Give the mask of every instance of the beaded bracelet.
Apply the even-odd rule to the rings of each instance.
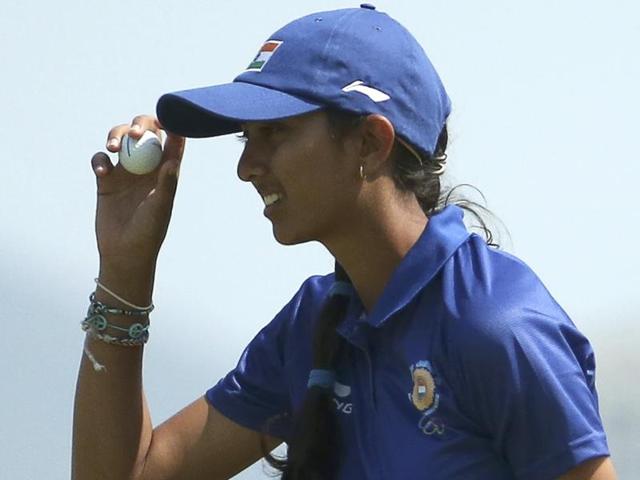
[[[155,308],[153,304],[143,308],[137,308],[134,310],[127,310],[110,307],[102,303],[95,298],[95,291],[90,295],[89,299],[91,303],[90,310],[93,308],[94,312],[101,313],[107,313],[115,315],[125,315],[129,316],[140,315],[144,315],[152,312]]]
[[[114,337],[110,335],[106,334],[101,334],[88,327],[83,324],[83,330],[87,331],[88,335],[91,337],[112,345],[117,345],[127,347],[139,346],[143,345],[148,341],[149,335],[148,331],[145,331],[143,335],[139,339],[127,338],[122,338]]]
[[[154,309],[154,305],[138,310],[126,310],[110,307],[96,300],[94,291],[89,298],[91,302],[86,317],[81,323],[82,329],[87,332],[92,337],[113,345],[130,346],[137,346],[145,344],[148,341],[149,335],[148,329],[150,324],[134,323],[127,327],[122,327],[108,322],[105,314],[132,316],[137,316],[146,315]],[[103,332],[108,328],[127,333],[127,336],[121,337],[116,337]]]

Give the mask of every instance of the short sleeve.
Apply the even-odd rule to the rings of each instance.
[[[287,424],[286,420],[290,408],[288,395],[287,376],[284,370],[284,348],[290,320],[295,313],[297,302],[295,298],[281,310],[272,321],[257,334],[244,350],[235,368],[231,371],[214,386],[206,392],[206,397],[210,404],[228,418],[241,425],[257,431],[267,431],[278,438],[286,438]]]
[[[464,392],[462,401],[482,428],[492,440],[495,449],[509,464],[517,479],[525,480],[553,479],[588,459],[609,454],[605,435],[599,414],[595,382],[595,361],[593,351],[587,340],[576,328],[560,308],[546,301],[542,309],[512,304],[506,308],[483,312],[481,321],[476,321],[463,342],[458,377]]]

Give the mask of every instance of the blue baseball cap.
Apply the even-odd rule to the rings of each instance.
[[[241,131],[240,124],[245,122],[277,120],[329,108],[360,114],[381,114],[389,119],[399,137],[423,154],[430,155],[434,152],[438,137],[451,110],[451,102],[437,73],[421,46],[403,26],[386,14],[378,11],[372,5],[364,4],[360,7],[315,13],[293,21],[276,32],[265,42],[247,68],[230,83],[180,91],[162,95],[157,104],[157,116],[163,126],[169,131],[182,136],[199,138],[217,136]]]

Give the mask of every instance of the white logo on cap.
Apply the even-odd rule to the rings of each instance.
[[[372,87],[366,86],[363,81],[357,80],[346,86],[341,90],[345,92],[350,92],[355,91],[363,94],[369,97],[373,101],[377,103],[385,101],[390,99],[391,97],[383,92]]]

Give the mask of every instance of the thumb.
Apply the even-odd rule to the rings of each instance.
[[[97,191],[99,195],[107,193],[112,188],[113,182],[113,177],[118,175],[113,174],[114,170],[116,170],[109,157],[105,152],[98,152],[91,158],[91,165],[96,178]]]
[[[91,165],[95,175],[99,179],[105,177],[114,169],[114,167],[108,155],[103,152],[98,152],[94,154],[91,160]]]

